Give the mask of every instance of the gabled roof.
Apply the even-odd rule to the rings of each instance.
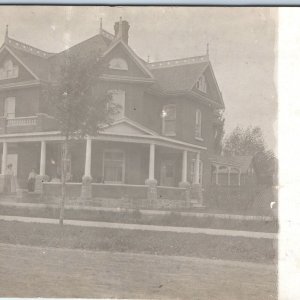
[[[196,62],[192,64],[190,63],[186,64],[174,65],[168,67],[156,68],[151,68],[151,72],[152,72],[159,85],[163,90],[168,91],[186,91],[191,89],[199,78],[202,73],[204,72],[208,65],[208,61]]]
[[[229,156],[217,155],[213,155],[210,157],[210,161],[218,164],[228,166],[235,167],[240,169],[242,173],[246,173],[251,165],[252,164],[253,156],[249,155],[241,156]]]
[[[137,65],[145,74],[151,78],[154,78],[152,73],[150,71],[145,65],[145,64],[135,53],[122,39],[115,39],[111,44],[106,50],[103,54],[103,56],[105,56],[110,53],[113,49],[119,45],[121,45],[129,55],[129,56],[133,58],[133,59]]]
[[[142,125],[137,122],[131,120],[126,117],[123,118],[111,124],[104,126],[102,132],[107,133],[118,133],[123,135],[130,134],[134,134],[138,135],[142,134],[145,135],[158,136],[158,134]]]

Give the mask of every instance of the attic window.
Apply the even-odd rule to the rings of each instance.
[[[121,70],[128,70],[128,65],[126,61],[124,59],[120,58],[113,58],[109,63],[109,67],[110,69]]]
[[[12,61],[10,60],[6,60],[3,65],[0,69],[0,80],[6,79],[17,78],[18,76],[19,70],[17,65],[14,65]]]
[[[201,76],[198,80],[196,84],[196,88],[201,91],[205,93],[207,92],[207,84],[204,76],[202,74]]]

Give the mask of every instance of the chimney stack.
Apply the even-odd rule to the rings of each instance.
[[[125,19],[123,22],[122,17],[120,17],[120,21],[116,22],[115,23],[114,27],[115,33],[115,38],[121,38],[127,45],[128,43],[128,34],[130,26],[128,22]]]

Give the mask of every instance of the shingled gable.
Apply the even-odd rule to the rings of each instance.
[[[142,125],[125,117],[109,125],[104,126],[102,130],[103,133],[109,133],[125,135],[127,134],[130,135],[143,135],[158,136],[158,134]]]
[[[139,69],[144,73],[147,78],[154,79],[154,77],[152,73],[150,71],[145,65],[144,63],[135,53],[122,39],[115,39],[108,48],[103,54],[102,56],[104,57],[108,55],[114,49],[119,46],[131,57]]]

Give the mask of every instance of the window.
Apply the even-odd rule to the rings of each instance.
[[[15,98],[13,97],[9,97],[5,99],[4,106],[4,116],[9,119],[11,119],[15,118]]]
[[[197,139],[201,139],[202,141],[202,114],[200,109],[197,109],[196,111],[195,128],[195,138]]]
[[[198,183],[202,185],[203,181],[202,179],[203,175],[203,163],[200,159],[199,164],[199,181]],[[194,183],[195,166],[195,164],[196,160],[194,158],[191,162],[191,182]]]
[[[109,63],[109,67],[110,69],[123,70],[128,70],[128,65],[126,61],[124,59],[120,58],[113,58]]]
[[[176,105],[172,104],[168,105],[166,105],[163,107],[162,116],[163,123],[162,124],[162,131],[164,135],[169,136],[175,136],[176,134]]]
[[[104,152],[103,163],[103,174],[104,182],[107,183],[124,183],[125,165],[125,161],[124,152],[116,150],[112,150],[110,151],[106,151]]]
[[[111,112],[111,118],[116,121],[124,117],[125,113],[125,91],[123,90],[111,90],[107,92],[111,95],[111,102],[107,105],[111,106],[109,108]]]
[[[198,80],[196,84],[196,88],[201,91],[205,93],[207,92],[207,86],[206,81],[204,76],[202,75]]]
[[[0,69],[0,80],[13,78],[17,78],[19,70],[17,65],[13,65],[13,62],[10,60],[6,60],[3,65]]]

